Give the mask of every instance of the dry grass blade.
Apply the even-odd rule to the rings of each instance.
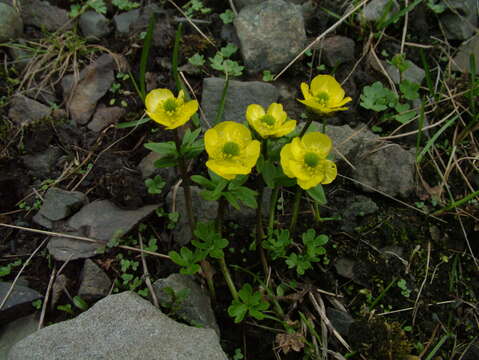
[[[144,274],[143,275],[146,284],[150,292],[152,299],[153,303],[155,307],[159,308],[159,302],[151,282],[151,278],[147,265],[143,251],[143,241],[141,233],[138,233],[139,242],[140,246],[140,250],[142,250],[141,254],[141,257],[143,269]]]

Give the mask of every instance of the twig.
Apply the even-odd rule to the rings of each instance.
[[[145,258],[144,254],[142,251],[141,256],[142,264],[144,273],[143,277],[145,278],[145,282],[150,292],[154,306],[158,308],[159,308],[159,302],[151,282],[150,274],[148,270],[147,264]],[[142,237],[140,233],[138,233],[139,238],[140,248],[143,252],[143,241]]]
[[[56,271],[55,267],[54,267],[51,274],[47,288],[44,298],[44,301],[43,301],[41,313],[38,325],[38,330],[40,330],[43,326],[46,310],[48,302],[50,296],[50,292],[53,285],[53,283],[56,277]]]
[[[427,281],[429,268],[431,251],[431,242],[428,242],[426,267],[425,271],[425,275],[414,304],[413,316],[412,321],[414,327],[415,323],[417,312],[419,308],[418,304],[423,288]]]

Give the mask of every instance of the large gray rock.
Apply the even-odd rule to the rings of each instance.
[[[235,19],[234,23],[241,46],[241,51],[248,71],[253,72],[264,70],[278,71],[298,54],[304,47],[306,40],[306,36],[303,17],[301,7],[287,2],[283,0],[268,0],[257,5],[247,6],[243,8]]]
[[[95,132],[99,132],[110,125],[115,124],[125,115],[126,109],[117,106],[111,107],[102,106],[100,105],[96,111],[92,119],[87,127],[91,130]]]
[[[28,316],[20,318],[10,323],[0,327],[0,359],[7,359],[8,352],[14,344],[36,331],[38,328],[38,321],[36,318],[35,314],[33,314]]]
[[[340,226],[342,231],[348,232],[352,232],[358,224],[358,221],[363,217],[374,213],[378,211],[379,209],[376,203],[369,198],[365,196],[361,195],[356,195],[352,198],[349,196],[343,200],[343,204],[336,215],[341,217],[343,221],[342,221]]]
[[[320,43],[320,47],[322,50],[322,56],[326,64],[331,67],[334,67],[344,63],[351,62],[354,60],[355,47],[355,43],[352,39],[342,36],[337,35],[326,38]]]
[[[348,125],[343,126],[328,126],[326,132],[331,138],[333,142],[333,151],[341,171],[345,172],[351,170],[352,177],[360,183],[360,186],[364,191],[371,192],[378,190],[392,196],[398,196],[407,197],[414,189],[415,159],[414,155],[397,144],[380,143],[377,136],[365,128],[358,130],[354,130]],[[342,159],[346,158],[354,167],[354,170]]]
[[[58,188],[50,188],[45,195],[43,204],[38,213],[49,220],[56,221],[63,219],[71,215],[75,211],[79,209],[87,200],[86,194],[76,191],[69,191]]]
[[[231,80],[229,83],[225,104],[223,117],[219,121],[229,121],[244,122],[247,107],[251,104],[259,104],[266,108],[272,103],[277,101],[279,93],[275,86],[271,84],[255,81],[246,82]],[[203,81],[203,88],[201,105],[210,126],[214,126],[214,123],[217,111],[221,98],[225,80],[220,78],[205,78]],[[203,124],[204,127],[210,127],[206,124]]]
[[[174,182],[177,177],[176,173],[175,168],[171,167],[163,168],[158,168],[155,166],[155,162],[163,157],[162,155],[155,152],[151,152],[141,160],[137,167],[137,168],[141,173],[143,179],[152,178],[157,175],[161,176],[163,180],[165,180],[167,184]]]
[[[115,27],[116,31],[121,35],[125,35],[129,34],[130,30],[130,26],[132,25],[139,19],[140,15],[140,9],[135,9],[130,11],[119,14],[114,16],[113,20]]]
[[[213,329],[219,336],[220,332],[214,313],[211,307],[211,302],[207,291],[198,285],[191,276],[180,274],[172,274],[166,278],[157,280],[153,285],[156,294],[160,303],[164,306],[170,306],[172,311],[178,316],[192,325]],[[172,290],[174,294],[169,291]]]
[[[161,360],[226,360],[227,357],[221,348],[218,337],[212,329],[201,329],[181,324],[169,318],[147,301],[132,292],[126,292],[116,295],[112,295],[99,301],[90,309],[71,320],[58,323],[42,329],[25,338],[13,346],[8,355],[8,360],[50,360],[81,359],[88,360],[99,359],[138,360],[142,359]]]
[[[439,18],[444,27],[446,35],[448,39],[465,40],[471,37],[476,31],[478,24],[479,6],[476,0],[447,0],[446,2],[448,10],[441,14]]]
[[[460,71],[467,74],[470,70],[470,59],[471,55],[475,55],[475,58],[476,74],[479,73],[479,34],[472,37],[470,41],[468,41],[461,45],[457,54],[453,59],[451,63],[452,69],[456,71]]]
[[[11,105],[9,111],[9,118],[18,125],[28,125],[42,120],[50,116],[52,112],[52,109],[45,105],[37,101],[22,95],[16,95],[11,101]]]
[[[150,205],[134,210],[123,210],[107,200],[97,200],[85,206],[65,222],[60,222],[55,229],[60,232],[77,236],[84,236],[98,240],[101,243],[94,243],[62,237],[52,237],[48,244],[48,250],[57,260],[64,261],[68,259],[72,260],[80,258],[87,258],[95,255],[97,249],[105,245],[109,240],[123,236],[142,220],[153,212],[159,205]]]
[[[37,291],[17,283],[10,294],[0,311],[0,324],[4,324],[23,315],[33,312],[35,310],[32,305],[32,301],[42,298],[44,296]],[[9,282],[0,282],[0,304],[3,302],[12,284]]]
[[[47,1],[35,0],[22,0],[21,4],[22,10],[22,17],[25,25],[32,25],[45,30],[52,32],[59,30],[70,30],[73,26],[67,11],[51,4]]]
[[[87,11],[80,16],[79,23],[80,28],[84,36],[90,39],[100,39],[105,36],[109,34],[111,30],[109,25],[109,21],[104,15],[100,14],[95,11]]]
[[[85,68],[81,72],[77,83],[75,85],[75,80],[73,75],[65,76],[62,80],[62,85],[65,99],[68,100],[67,104],[67,108],[70,113],[73,120],[80,125],[84,125],[89,121],[95,110],[97,102],[103,97],[110,88],[114,80],[114,73],[115,63],[113,57],[109,54],[103,54],[96,61]]]
[[[358,15],[358,19],[361,21],[372,22],[376,22],[380,20],[386,20],[390,19],[395,12],[399,11],[399,6],[396,0],[373,0],[367,3],[367,4]]]
[[[46,178],[50,176],[58,160],[63,153],[59,147],[51,146],[43,152],[22,156],[23,163],[25,167],[29,170],[32,176],[39,178]]]
[[[83,299],[87,301],[95,301],[99,299],[108,295],[111,288],[112,283],[110,279],[104,271],[93,261],[89,259],[86,259],[80,276],[80,286],[78,291],[78,295]]]
[[[189,225],[186,209],[185,197],[183,187],[180,187],[177,192],[175,200],[173,197],[173,188],[168,194],[166,199],[167,207],[171,212],[174,204],[175,209],[180,215],[179,220],[173,233],[175,242],[181,245],[184,245],[190,242],[191,238],[191,231]],[[191,186],[193,214],[197,221],[211,221],[217,218],[218,201],[208,201],[203,199],[200,195],[202,190],[196,186]]]
[[[343,336],[347,336],[349,331],[350,326],[354,321],[353,317],[348,313],[344,311],[338,310],[334,308],[328,307],[326,311],[327,316],[334,328]]]
[[[0,3],[0,43],[5,42],[9,40],[14,40],[18,38],[22,34],[23,30],[23,23],[22,19],[16,10],[12,7],[4,3]]]

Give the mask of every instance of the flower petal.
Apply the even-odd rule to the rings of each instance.
[[[168,89],[154,89],[148,93],[145,99],[145,103],[146,109],[150,112],[155,112],[157,111],[160,104],[164,101],[169,98],[174,98],[174,96],[172,92]]]
[[[250,142],[252,138],[250,130],[242,124],[236,122],[230,121],[225,121],[220,124],[226,124],[222,130],[222,135],[225,139],[224,142],[231,141],[237,143],[242,149]]]
[[[248,144],[244,150],[240,155],[242,158],[242,162],[245,167],[249,167],[250,169],[255,166],[257,161],[259,157],[261,145],[259,141],[255,140],[253,140]]]
[[[309,86],[305,83],[304,82],[300,84],[301,90],[301,91],[305,100],[307,100],[311,98],[312,97]]]
[[[289,164],[290,166],[291,161],[295,161],[293,155],[291,151],[292,144],[290,143],[283,146],[280,153],[280,163],[282,168],[285,175],[291,178],[295,177],[291,170]]]
[[[318,132],[311,132],[304,135],[301,140],[304,145],[306,149],[310,149],[316,153],[322,158],[325,159],[331,150],[332,148],[332,142],[330,138],[326,135],[322,133]]]
[[[324,160],[321,165],[323,169],[324,178],[321,183],[324,184],[328,184],[332,182],[337,176],[337,168],[335,163],[329,160]]]
[[[160,112],[159,113],[155,113],[147,111],[146,112],[146,113],[151,119],[160,124],[164,126],[169,127],[172,125],[170,118],[164,114]]]
[[[297,182],[300,187],[305,190],[307,190],[323,182],[324,176],[323,174],[319,174],[305,180],[301,179],[298,179]]]
[[[265,114],[265,112],[262,106],[257,104],[251,104],[247,107],[246,114],[246,118],[249,124],[256,130],[257,130],[255,123],[260,120]]]
[[[224,142],[220,141],[219,134],[216,127],[207,130],[204,135],[204,139],[205,149],[210,158],[216,158],[219,156],[223,143]]]
[[[340,107],[349,102],[353,100],[352,99],[351,97],[347,97],[345,98],[341,101],[333,106],[337,107]]]
[[[290,133],[295,130],[296,124],[296,120],[287,120],[274,134],[274,136],[279,137],[281,137]]]
[[[179,113],[180,112],[186,116],[187,116],[188,120],[195,114],[198,110],[199,105],[197,100],[192,100],[187,102],[179,109]]]
[[[283,109],[282,105],[278,103],[272,103],[268,108],[268,109],[267,113],[273,117],[276,121],[275,126],[278,126],[284,123],[284,122],[287,118],[287,114],[286,113]]]
[[[327,75],[318,75],[311,81],[311,92],[315,97],[320,93],[324,92],[328,94],[331,100],[336,99],[340,96],[339,100],[335,100],[332,102],[339,102],[344,96],[344,91],[339,83],[335,79],[333,76]]]
[[[226,176],[237,175],[241,174],[242,175],[248,174],[251,172],[251,168],[243,166],[236,161],[228,160],[209,160],[205,163],[207,167],[219,175],[226,178]]]

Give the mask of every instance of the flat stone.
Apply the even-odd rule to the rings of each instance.
[[[10,119],[18,125],[23,126],[38,122],[50,116],[52,112],[51,108],[37,101],[22,95],[17,95],[12,98],[10,107],[8,115]]]
[[[113,107],[99,106],[90,122],[87,127],[91,130],[95,132],[99,132],[110,125],[115,124],[125,115],[126,111],[123,107]]]
[[[109,21],[104,15],[100,14],[95,11],[86,11],[80,16],[79,23],[80,28],[84,36],[90,39],[100,39],[105,36],[109,34],[111,30],[109,25]]]
[[[453,59],[451,63],[453,71],[460,71],[464,73],[469,73],[470,69],[470,59],[471,55],[475,55],[475,59],[476,73],[479,73],[479,35],[476,35],[468,41],[461,45],[456,56]]]
[[[88,360],[99,359],[138,360],[142,359],[161,360],[226,360],[227,356],[221,348],[218,337],[212,329],[201,329],[181,324],[169,318],[147,301],[132,292],[126,292],[116,295],[111,295],[99,301],[93,307],[70,320],[54,324],[38,331],[18,342],[11,349],[8,356],[8,360],[40,360],[83,359]]]
[[[258,72],[262,70],[278,71],[298,54],[303,49],[306,42],[306,36],[304,22],[301,7],[287,2],[283,0],[268,0],[255,5],[247,6],[242,9],[234,21],[235,28],[241,45],[240,49],[245,63],[249,72]]]
[[[71,215],[75,211],[79,209],[82,205],[86,203],[87,199],[86,195],[77,191],[69,191],[58,188],[50,188],[45,195],[43,204],[39,211],[42,216],[50,220],[55,221],[63,219]]]
[[[72,30],[73,25],[67,11],[51,4],[47,1],[35,0],[22,0],[22,17],[25,25],[31,25],[47,31],[52,32],[59,30]]]
[[[256,81],[243,82],[243,81],[230,80],[226,97],[223,117],[219,121],[235,121],[241,123],[245,121],[245,116],[248,105],[253,104],[258,104],[266,108],[272,103],[277,101],[279,93],[274,85],[262,82]],[[205,78],[203,81],[203,88],[201,105],[206,117],[208,123],[203,123],[202,127],[207,128],[214,125],[216,114],[221,98],[225,80],[221,78]]]
[[[130,11],[119,14],[114,16],[113,20],[117,33],[121,35],[125,35],[129,34],[130,30],[130,25],[134,24],[139,18],[140,16],[140,9],[135,9]]]
[[[11,40],[16,40],[23,32],[23,22],[21,17],[15,9],[9,5],[0,2],[0,43],[5,42]]]
[[[322,49],[322,57],[327,65],[331,67],[335,67],[344,63],[351,62],[355,59],[354,55],[355,51],[355,43],[352,39],[342,36],[336,35],[327,38],[323,40],[320,44],[320,48]]]
[[[155,166],[155,162],[161,159],[162,155],[155,152],[151,152],[141,160],[137,167],[137,168],[141,173],[143,179],[152,178],[156,176],[156,175],[160,175],[168,184],[173,182],[177,179],[177,175],[173,167],[162,168],[158,168]]]
[[[420,85],[425,77],[425,71],[412,62],[408,60],[405,61],[410,65],[402,74],[402,79],[410,81]],[[396,67],[390,64],[385,63],[385,68],[388,73],[391,77],[395,84],[399,84],[401,80],[400,72]]]
[[[340,225],[342,230],[346,232],[353,232],[358,223],[358,220],[363,217],[374,213],[378,211],[379,209],[377,205],[374,201],[367,197],[362,195],[355,195],[353,198],[347,197],[345,206],[339,210],[338,216],[342,217],[343,220]]]
[[[36,331],[38,328],[38,321],[36,318],[35,314],[33,314],[28,316],[20,318],[8,324],[4,325],[0,327],[0,359],[7,359],[7,356],[10,349],[14,344]]]
[[[3,306],[0,310],[0,324],[4,324],[27,314],[35,311],[35,308],[31,305],[32,301],[42,298],[44,296],[37,291],[21,285],[17,283]],[[12,283],[8,282],[0,282],[0,303],[2,303],[10,288]]]
[[[78,291],[78,295],[83,299],[89,302],[91,301],[95,301],[108,295],[111,288],[112,283],[110,279],[107,275],[95,262],[90,259],[86,259],[80,276],[80,286]]]
[[[220,332],[214,313],[211,307],[211,302],[207,291],[198,285],[191,276],[180,274],[172,274],[166,278],[157,280],[153,285],[154,289],[159,301],[163,307],[174,304],[173,308],[173,312],[191,325],[196,326],[213,329],[219,336]],[[180,295],[180,300],[175,304],[175,297]],[[172,293],[166,289],[170,288],[175,294],[174,297]],[[182,292],[187,295],[181,296]]]
[[[54,146],[50,146],[49,148],[42,152],[30,155],[22,156],[23,163],[26,168],[29,169],[32,175],[38,178],[46,178],[50,175],[54,168],[58,160],[63,153],[62,150]]]
[[[67,108],[70,113],[73,120],[80,125],[86,125],[95,111],[97,102],[103,97],[110,88],[114,80],[114,72],[115,64],[113,58],[110,54],[103,54],[94,62],[81,71],[77,84],[75,87],[73,75],[66,75],[62,81],[62,85],[65,99],[68,99]]]
[[[356,263],[357,262],[353,260],[348,258],[339,258],[335,263],[335,267],[338,274],[348,279],[353,279],[354,277],[354,267]]]
[[[439,19],[443,26],[446,34],[446,37],[451,40],[466,40],[475,34],[478,23],[479,8],[476,0],[447,0],[447,8],[445,12],[439,15]]]
[[[400,9],[397,1],[393,0],[373,0],[368,2],[366,6],[358,14],[358,20],[361,21],[372,22],[376,22],[382,19],[386,20],[390,19],[392,15]]]
[[[334,328],[344,337],[348,335],[349,330],[350,326],[354,321],[353,317],[349,313],[329,307],[326,310],[326,314],[328,318],[331,322]]]
[[[13,59],[13,63],[18,69],[23,70],[30,62],[34,56],[34,52],[27,48],[22,47],[27,45],[27,42],[23,39],[19,39],[16,41],[16,45],[12,44],[8,49],[10,55]]]
[[[97,249],[105,245],[109,240],[123,236],[142,220],[153,212],[159,205],[150,205],[134,210],[122,210],[108,200],[98,200],[86,205],[78,212],[71,217],[65,222],[61,222],[57,227],[57,231],[76,236],[83,236],[97,240],[101,243],[94,243],[62,237],[52,237],[47,246],[49,251],[57,260],[64,261],[68,259],[72,260],[80,258],[88,258],[95,255]]]

